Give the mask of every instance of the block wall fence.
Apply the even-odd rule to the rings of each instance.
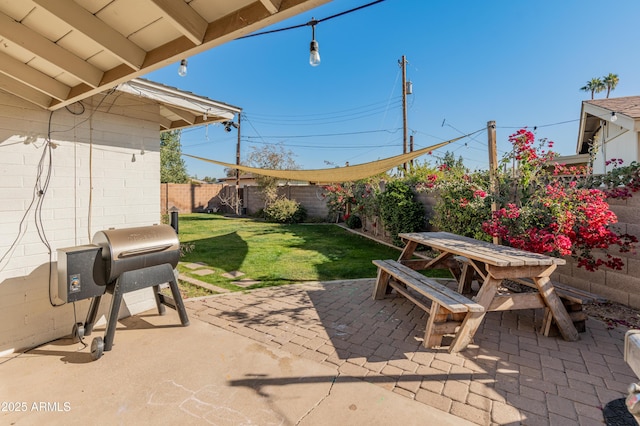
[[[577,263],[571,257],[566,257],[567,264],[559,267],[551,277],[556,281],[598,294],[610,300],[640,309],[640,245],[635,253],[622,253],[612,250],[610,254],[622,258],[624,263],[623,270],[616,271],[605,268],[592,272],[577,267]],[[225,211],[225,207],[220,203],[219,195],[234,188],[220,185],[201,185],[189,189],[191,185],[163,184],[161,190],[163,213],[166,207],[176,206],[182,213],[204,211],[208,208],[216,208],[220,211]],[[309,217],[327,218],[328,210],[322,194],[322,187],[311,185],[293,185],[280,187],[280,194],[301,203],[307,210]],[[640,193],[627,200],[609,200],[610,208],[618,216],[618,223],[614,226],[620,231],[634,235],[640,240]],[[244,186],[243,191],[243,206],[246,214],[254,214],[265,205],[257,186]],[[417,198],[424,206],[428,218],[432,216],[436,199],[432,194],[420,193]]]

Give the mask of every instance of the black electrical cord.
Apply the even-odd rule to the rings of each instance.
[[[314,26],[322,22],[338,17],[372,6],[386,0],[377,0],[361,6],[351,9],[317,20],[313,19],[305,23],[273,30],[265,31],[251,34],[237,38],[237,40],[249,38],[262,35],[280,32],[304,27],[309,26]]]

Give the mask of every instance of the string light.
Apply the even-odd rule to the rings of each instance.
[[[618,118],[617,117],[616,113],[615,111],[611,113],[611,117],[610,121],[612,122],[616,122]]]
[[[310,46],[310,65],[315,66],[320,65],[320,58],[317,41],[315,39],[315,27],[318,23],[349,14],[385,1],[386,0],[376,0],[371,2],[345,11],[317,20],[314,18],[309,22],[282,28],[255,33],[240,37],[237,39],[243,39],[268,34],[295,29],[307,26],[312,26],[312,40]]]
[[[135,154],[136,153],[132,154],[131,162],[136,162],[136,158]]]
[[[307,24],[312,26],[312,40],[310,44],[310,52],[309,61],[310,65],[315,67],[319,65],[321,61],[319,51],[319,47],[317,42],[315,39],[315,26],[318,22],[314,18]]]
[[[187,74],[187,63],[188,63],[187,59],[182,59],[179,66],[178,73],[181,77],[185,77]]]

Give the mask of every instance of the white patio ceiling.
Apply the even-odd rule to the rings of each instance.
[[[330,1],[326,0],[0,0],[0,89],[47,109],[56,110],[132,79],[252,32]]]

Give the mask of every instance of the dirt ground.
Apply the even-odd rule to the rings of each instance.
[[[583,310],[591,317],[605,322],[610,329],[616,328],[618,326],[627,329],[640,329],[640,310],[635,309],[615,302],[609,302],[605,303],[583,305]]]

